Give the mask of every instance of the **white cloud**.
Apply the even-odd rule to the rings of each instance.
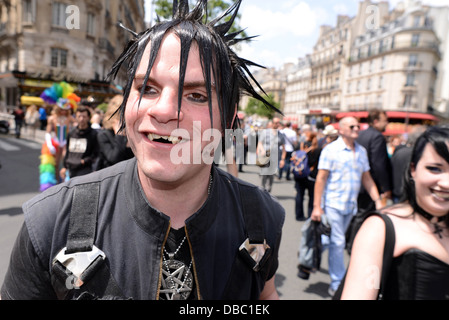
[[[317,28],[317,24],[319,20],[317,15],[308,4],[304,2],[291,6],[292,2],[291,1],[289,8],[285,9],[287,4],[283,5],[285,11],[272,11],[268,9],[264,9],[255,5],[251,5],[245,6],[241,12],[242,16],[241,23],[242,27],[248,26],[249,33],[263,35],[267,40],[282,35],[288,34],[296,36],[306,36],[312,33]]]

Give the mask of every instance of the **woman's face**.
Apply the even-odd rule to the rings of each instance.
[[[449,211],[449,166],[448,162],[438,154],[432,145],[428,143],[424,148],[423,153],[416,166],[411,166],[411,175],[415,183],[416,201],[420,207],[429,213],[435,216],[445,216]]]

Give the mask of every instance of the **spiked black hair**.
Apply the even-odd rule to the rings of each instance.
[[[108,79],[116,76],[123,63],[128,63],[127,77],[127,83],[124,89],[124,97],[123,102],[119,109],[121,125],[121,131],[126,127],[124,115],[126,105],[135,75],[146,47],[151,42],[151,49],[148,67],[143,83],[147,83],[149,76],[164,37],[168,32],[174,32],[179,38],[181,42],[181,54],[178,99],[178,112],[181,107],[181,99],[188,57],[192,41],[197,43],[208,95],[210,117],[212,123],[212,103],[211,99],[212,81],[212,75],[215,82],[221,119],[222,129],[237,129],[239,120],[235,121],[239,101],[241,93],[246,94],[264,103],[266,107],[271,108],[280,113],[282,112],[269,103],[252,87],[250,77],[262,92],[266,94],[249,70],[249,66],[263,67],[250,61],[240,58],[230,47],[237,43],[251,39],[253,37],[236,38],[242,31],[227,34],[233,24],[242,0],[238,0],[221,15],[209,22],[203,22],[204,14],[207,9],[207,0],[199,0],[193,9],[189,10],[188,0],[173,0],[173,20],[159,22],[152,27],[138,34],[131,31],[135,36],[127,45],[122,53],[112,67]],[[217,24],[227,16],[231,16],[229,20],[221,24]],[[143,85],[140,95],[139,106],[145,89]]]

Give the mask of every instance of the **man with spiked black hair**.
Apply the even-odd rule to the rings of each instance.
[[[110,76],[114,77],[122,65],[128,65],[128,81],[124,89],[124,98],[119,110],[122,128],[136,157],[95,173],[76,178],[48,190],[24,205],[25,222],[14,248],[8,273],[1,291],[2,299],[57,298],[61,299],[114,297],[140,299],[278,299],[274,281],[278,260],[278,254],[285,211],[270,194],[223,171],[213,164],[213,155],[226,131],[238,128],[236,117],[240,94],[244,93],[263,101],[269,108],[273,108],[251,85],[250,78],[257,84],[247,67],[255,64],[237,56],[230,46],[246,39],[237,39],[239,32],[228,34],[242,1],[237,1],[222,15],[209,22],[202,22],[208,1],[200,0],[190,12],[187,1],[174,1],[173,20],[160,22],[144,32],[135,35],[112,68]],[[231,20],[220,24],[229,15]]]

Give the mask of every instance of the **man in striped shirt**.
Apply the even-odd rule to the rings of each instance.
[[[360,128],[358,121],[352,117],[346,117],[339,121],[339,138],[325,147],[320,156],[314,194],[314,208],[311,216],[312,220],[320,221],[322,213],[326,215],[332,227],[329,246],[329,272],[331,279],[329,294],[332,295],[337,289],[345,273],[344,255],[345,241],[345,233],[352,218],[357,213],[357,199],[362,183],[375,203],[378,210],[382,205],[377,188],[369,172],[370,168],[366,150],[356,142]]]

